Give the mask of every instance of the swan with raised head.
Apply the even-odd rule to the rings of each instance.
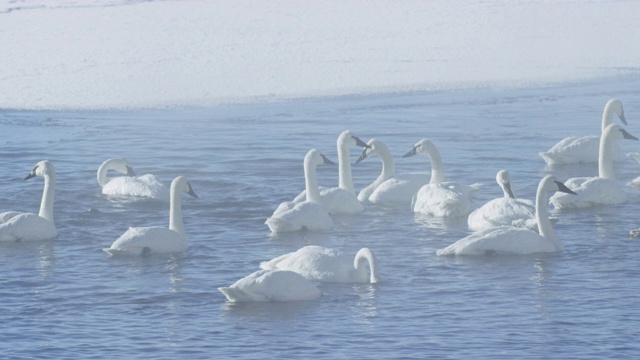
[[[356,253],[355,258],[341,253],[337,250],[318,246],[311,245],[298,249],[297,251],[285,254],[275,258],[267,262],[261,262],[260,268],[266,270],[286,270],[293,271],[312,281],[331,283],[377,283],[379,280],[379,272],[377,259],[373,251],[367,248],[362,248]],[[369,272],[367,272],[367,264],[369,268]]]
[[[407,153],[402,157],[404,158],[416,155],[424,155],[430,159],[431,167],[431,177],[429,183],[421,187],[412,199],[411,209],[415,212],[423,213],[431,216],[440,217],[460,217],[468,214],[470,206],[470,202],[469,198],[480,189],[481,184],[465,185],[455,182],[445,182],[443,162],[440,153],[434,144],[430,140],[422,139]]]
[[[503,191],[503,197],[494,199],[488,202],[481,207],[472,211],[468,218],[468,226],[470,231],[477,231],[500,226],[507,226],[524,227],[537,232],[537,224],[535,214],[535,204],[530,200],[517,198],[513,189],[509,172],[505,170],[499,170],[496,176],[496,181]],[[552,218],[552,222],[558,219]]]
[[[170,216],[169,227],[140,227],[130,228],[109,247],[103,250],[111,255],[143,255],[176,253],[185,251],[188,247],[182,215],[181,202],[181,193],[185,192],[193,197],[198,198],[186,177],[182,176],[178,176],[171,182]]]
[[[329,230],[333,228],[333,221],[322,204],[317,181],[316,168],[319,164],[334,164],[317,150],[312,148],[306,155],[304,160],[305,190],[307,200],[300,202],[285,202],[280,204],[271,217],[266,220],[265,223],[273,233],[290,232],[302,230],[319,231]]]
[[[97,178],[98,182],[102,188],[102,194],[114,196],[128,196],[152,198],[165,201],[169,201],[169,192],[164,184],[157,180],[155,176],[150,174],[136,176],[133,170],[126,159],[122,158],[112,158],[103,162],[98,169],[97,174]],[[125,175],[111,178],[107,177],[109,170],[113,170]]]
[[[535,253],[545,253],[558,252],[563,249],[563,245],[557,237],[549,219],[547,205],[548,193],[557,191],[574,194],[571,190],[553,176],[547,175],[539,182],[536,198],[536,218],[539,225],[539,233],[528,229],[511,226],[503,226],[491,228],[474,233],[462,239],[447,247],[436,252],[438,256],[463,255],[481,256],[486,255],[523,255]]]
[[[364,148],[361,156],[357,159],[356,164],[371,156],[377,155],[381,158],[382,164],[382,170],[380,175],[369,185],[361,190],[358,195],[358,200],[363,202],[368,201],[372,203],[380,203],[409,204],[414,196],[420,188],[429,181],[427,174],[406,174],[401,177],[395,175],[395,164],[391,153],[386,145],[380,140],[372,139],[367,142],[368,148]]]
[[[551,197],[550,201],[556,209],[569,209],[586,208],[601,205],[612,205],[626,202],[628,196],[621,185],[617,182],[612,159],[612,146],[616,140],[625,139],[639,140],[617,124],[611,124],[605,130],[600,141],[599,166],[599,173],[597,177],[578,177],[567,180],[566,185],[578,195],[576,196],[568,196],[558,193]]]
[[[38,241],[51,239],[57,237],[57,230],[54,222],[53,209],[55,193],[56,175],[56,171],[52,163],[47,160],[44,160],[37,163],[33,169],[23,180],[27,180],[36,176],[40,176],[44,178],[44,188],[40,208],[38,214],[18,212],[14,211],[0,213],[0,241]]]
[[[610,99],[606,104],[603,112],[601,126],[601,135],[581,136],[574,136],[565,138],[549,149],[548,151],[539,153],[548,165],[563,164],[571,164],[580,163],[597,162],[599,158],[599,147],[601,136],[605,130],[612,122],[613,114],[617,115],[624,124],[627,125],[621,100],[615,99]],[[622,161],[625,155],[617,144],[613,146],[612,155],[612,161]]]
[[[259,270],[237,281],[229,287],[221,287],[217,289],[222,292],[230,302],[254,302],[277,301],[305,301],[318,299],[321,295],[321,291],[311,282],[299,274],[292,271],[280,270]]]

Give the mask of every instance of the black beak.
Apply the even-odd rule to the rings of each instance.
[[[189,188],[187,194],[188,194],[193,197],[198,198],[200,197],[193,191],[193,190],[190,183],[188,183]]]
[[[326,164],[334,165],[336,163],[332,161],[325,156],[326,155],[320,154],[323,160],[323,163]]]
[[[553,181],[557,184],[558,188],[558,191],[567,193],[575,195],[577,195],[576,193],[571,190],[565,185],[561,182],[557,181]]]
[[[370,148],[370,146],[366,144],[366,143],[356,136],[352,136],[352,138],[356,141],[356,145],[362,147],[366,148]]]
[[[355,164],[357,164],[362,161],[366,159],[368,157],[367,148],[364,148],[360,156],[356,161]]]
[[[414,146],[411,151],[410,151],[401,157],[404,158],[405,158],[413,156],[417,154],[417,147]]]
[[[127,167],[126,165],[127,171],[126,176],[134,176],[136,175],[134,171],[131,167],[127,165]]]
[[[32,178],[36,176],[35,173],[32,172],[28,174],[23,180],[27,180]]]
[[[505,185],[507,191],[510,197],[515,199],[515,196],[512,190],[511,186],[509,182],[506,182]]]
[[[624,129],[620,129],[621,133],[622,132],[624,139],[638,140],[638,138],[632,135]]]

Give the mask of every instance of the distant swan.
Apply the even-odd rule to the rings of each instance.
[[[160,253],[175,253],[185,251],[188,247],[182,215],[181,206],[181,192],[185,192],[193,197],[198,198],[185,176],[178,176],[171,183],[170,215],[169,228],[159,227],[142,227],[130,228],[112,244],[110,248],[102,249],[111,255],[146,255]]]
[[[546,163],[551,165],[556,164],[569,164],[591,162],[598,162],[599,154],[600,135],[592,135],[590,136],[576,136],[568,137],[560,141],[546,152],[539,153]],[[602,117],[601,130],[602,135],[607,127],[612,123],[612,117],[615,113],[625,125],[627,125],[621,101],[617,99],[610,99],[605,106]],[[617,144],[613,146],[612,155],[612,161],[621,161],[625,158],[622,151]]]
[[[358,251],[355,258],[341,253],[333,249],[310,245],[293,252],[282,255],[260,265],[261,269],[270,270],[275,270],[277,269],[294,271],[309,280],[322,282],[335,283],[377,283],[379,280],[379,270],[376,256],[369,248],[363,248]],[[365,267],[368,263],[370,274]]]
[[[480,189],[481,184],[474,184],[470,186],[460,184],[456,182],[445,182],[444,177],[444,167],[440,153],[434,144],[430,140],[422,139],[402,158],[418,155],[423,155],[429,157],[431,164],[431,178],[429,183],[421,187],[413,198],[411,206],[412,211],[438,217],[459,217],[467,215],[469,211],[470,203],[469,198]]]
[[[40,208],[38,215],[31,213],[25,213],[12,211],[8,212],[0,213],[0,241],[38,241],[51,239],[57,237],[57,230],[54,223],[53,209],[55,192],[56,176],[56,170],[51,162],[44,160],[37,163],[33,169],[24,179],[26,180],[36,176],[40,176],[44,177],[44,188]]]
[[[111,158],[102,163],[97,172],[97,178],[98,182],[102,187],[102,194],[116,196],[128,196],[145,197],[167,201],[169,200],[169,193],[165,185],[158,181],[154,175],[148,174],[140,176],[136,176],[133,170],[129,165],[126,159],[122,158]],[[109,179],[107,177],[108,170],[113,170],[126,175]]]
[[[517,199],[511,183],[510,174],[505,170],[499,170],[496,176],[496,181],[502,189],[504,196],[500,198],[493,199],[471,213],[468,218],[468,226],[470,231],[478,231],[499,226],[507,226],[524,227],[537,232],[537,224],[535,214],[535,206],[532,200],[524,199]],[[555,222],[556,218],[552,218],[552,223]]]
[[[629,139],[638,140],[638,139],[616,124],[610,124],[604,132],[600,142],[599,165],[599,173],[598,177],[578,177],[567,180],[566,185],[578,195],[573,197],[558,193],[551,197],[550,201],[556,209],[577,208],[586,208],[599,205],[624,203],[627,199],[627,195],[620,184],[616,181],[612,158],[612,146],[614,142],[620,139]]]
[[[539,234],[528,229],[509,226],[503,226],[492,228],[477,232],[462,239],[447,247],[436,252],[438,256],[461,255],[473,255],[477,256],[488,255],[523,255],[527,254],[557,252],[563,250],[563,245],[557,238],[554,230],[549,220],[547,206],[548,192],[558,191],[575,194],[552,175],[547,175],[540,182],[537,190],[536,201],[536,216],[539,227]]]
[[[283,270],[259,270],[237,281],[231,286],[218,288],[226,297],[231,302],[253,302],[276,301],[301,301],[318,299],[321,295],[321,291],[311,282],[295,272]]]
[[[414,196],[420,188],[428,182],[428,177],[424,174],[406,174],[401,177],[395,175],[395,166],[393,158],[387,146],[381,141],[374,139],[368,141],[369,148],[364,148],[363,152],[356,162],[356,164],[373,155],[378,155],[382,161],[382,169],[381,173],[375,181],[368,186],[362,189],[358,195],[358,200],[363,202],[368,201],[374,203],[384,203],[409,204]]]
[[[306,155],[304,161],[304,169],[307,200],[300,202],[285,202],[280,204],[271,217],[266,220],[265,223],[273,233],[298,231],[304,229],[314,231],[318,231],[329,230],[333,228],[333,221],[326,210],[321,203],[316,174],[316,167],[320,164],[334,164],[316,149],[312,149]]]

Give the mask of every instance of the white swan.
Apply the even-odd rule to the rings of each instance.
[[[429,179],[426,174],[406,174],[401,177],[395,175],[395,166],[393,158],[387,146],[382,142],[376,139],[372,139],[367,142],[368,148],[365,147],[360,157],[357,159],[356,164],[371,156],[376,155],[380,157],[382,161],[382,169],[381,173],[374,182],[362,189],[358,195],[358,200],[363,202],[368,201],[372,203],[382,203],[409,204],[414,196],[421,187],[427,183]]]
[[[620,184],[616,181],[612,158],[612,146],[614,142],[620,139],[638,139],[616,124],[610,124],[603,134],[600,142],[599,165],[599,175],[596,177],[578,177],[567,180],[566,185],[578,195],[570,197],[559,193],[551,197],[550,201],[556,209],[577,208],[586,208],[599,205],[612,204],[619,204],[627,201],[627,195]]]
[[[280,204],[271,217],[266,220],[265,223],[273,233],[298,231],[304,229],[314,231],[321,231],[333,229],[333,221],[326,210],[321,203],[320,194],[317,181],[316,170],[317,165],[322,164],[334,164],[329,160],[316,149],[312,149],[306,155],[304,161],[304,169],[307,200],[300,202],[285,202]]]
[[[311,282],[295,272],[283,270],[259,270],[237,281],[231,286],[218,288],[226,297],[231,302],[253,302],[276,301],[301,301],[318,299],[321,295],[320,290]]]
[[[436,251],[438,256],[459,255],[521,255],[537,253],[559,252],[564,247],[557,237],[549,219],[547,206],[548,192],[553,191],[559,191],[574,194],[566,186],[551,175],[547,175],[540,182],[537,190],[536,201],[536,216],[540,234],[528,229],[509,226],[503,226],[484,230],[468,236],[443,249]]]
[[[111,255],[146,255],[158,253],[164,254],[169,253],[175,253],[185,251],[188,247],[182,215],[181,204],[181,192],[185,192],[193,197],[198,198],[185,176],[178,176],[171,183],[170,215],[169,228],[161,227],[142,227],[130,228],[112,244],[110,248],[102,249]]]
[[[148,174],[140,176],[136,176],[133,170],[129,165],[126,159],[122,158],[112,158],[103,162],[100,166],[97,172],[97,179],[102,188],[102,194],[114,196],[127,196],[146,197],[165,201],[169,201],[169,192],[164,184],[157,180],[154,175]],[[107,174],[109,170],[114,170],[126,175],[108,179]]]
[[[468,218],[468,226],[470,231],[477,231],[500,226],[507,226],[524,227],[537,232],[537,224],[535,216],[535,205],[530,199],[517,199],[511,185],[511,181],[510,174],[505,170],[499,170],[496,176],[496,181],[503,190],[504,197],[494,199],[488,202],[481,207],[472,211]]]
[[[470,186],[460,184],[456,182],[445,182],[444,177],[444,166],[439,152],[435,145],[429,140],[423,139],[418,142],[403,158],[418,155],[423,155],[429,157],[431,164],[431,176],[429,184],[422,186],[413,198],[411,207],[414,212],[418,212],[437,217],[459,217],[467,215],[469,211],[470,203],[469,198],[480,189],[481,184],[474,184]]]
[[[31,172],[26,176],[24,180],[37,176],[44,176],[44,188],[40,208],[38,215],[31,213],[25,213],[12,211],[8,212],[0,213],[0,241],[38,241],[51,239],[57,237],[57,230],[54,223],[53,209],[55,192],[56,176],[56,171],[52,163],[46,160],[37,163]]]
[[[311,245],[298,249],[297,251],[285,254],[275,258],[267,262],[261,262],[260,268],[266,270],[276,270],[276,269],[293,271],[312,281],[335,283],[377,283],[379,280],[379,270],[376,256],[369,248],[361,248],[356,254],[355,258],[342,254],[334,249]],[[365,267],[368,263],[370,274]]]
[[[600,135],[593,135],[591,136],[574,136],[565,138],[549,149],[548,151],[539,153],[546,163],[551,165],[556,164],[569,164],[591,162],[598,162],[599,154]],[[612,117],[615,113],[625,125],[627,125],[621,101],[617,99],[610,99],[605,106],[602,117],[601,130],[602,135],[607,127],[612,123]],[[617,144],[613,148],[612,161],[621,161],[625,158],[622,151]]]

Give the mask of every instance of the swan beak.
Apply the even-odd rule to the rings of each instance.
[[[402,156],[402,158],[405,158],[413,156],[417,154],[417,148],[415,145],[409,152]]]
[[[565,185],[561,182],[557,181],[555,181],[558,187],[558,191],[567,193],[575,195],[578,195],[573,191],[571,190]]]
[[[34,172],[32,172],[28,174],[23,180],[27,180],[32,178],[36,176]]]
[[[510,182],[506,182],[505,185],[505,187],[509,195],[509,197],[515,199],[515,196],[513,192],[511,187]]]
[[[188,183],[189,188],[187,192],[187,194],[188,194],[193,197],[195,198],[199,198],[199,196],[194,192],[190,183]]]
[[[630,134],[630,133],[623,129],[620,129],[621,133],[622,132],[624,139],[638,140],[638,138]]]
[[[335,165],[335,162],[332,161],[325,156],[326,155],[320,154],[323,160],[323,163],[326,164]]]
[[[628,124],[624,115],[624,112],[622,112],[619,116],[620,119],[625,125],[629,125]]]
[[[367,148],[365,148],[358,159],[356,160],[355,164],[357,164],[362,161],[366,159],[368,157]]]
[[[134,171],[131,167],[127,165],[126,167],[127,171],[126,176],[134,176],[136,175]]]
[[[352,136],[352,138],[356,141],[356,145],[362,147],[366,148],[370,148],[372,147],[361,140],[361,139],[356,136]]]

